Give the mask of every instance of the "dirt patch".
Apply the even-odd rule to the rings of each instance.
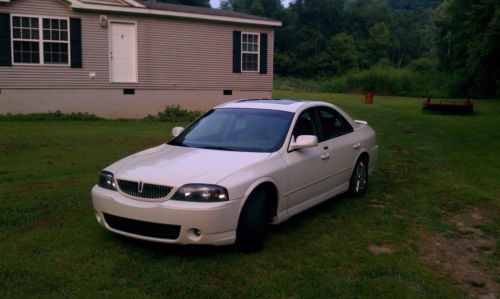
[[[376,199],[371,199],[370,202],[370,206],[373,208],[378,208],[382,209],[385,208],[385,204],[383,202],[379,201]]]
[[[410,154],[410,152],[406,149],[402,147],[398,146],[397,146],[391,151],[396,155],[402,157],[408,157]]]
[[[420,128],[410,128],[412,129],[403,130],[403,133],[413,136],[415,136],[421,133],[422,131],[422,129]]]
[[[368,250],[372,253],[376,255],[383,254],[392,254],[394,251],[390,246],[386,245],[370,245],[368,248]]]
[[[485,225],[486,219],[483,214],[479,209],[475,208],[473,210],[466,213],[450,217],[444,220],[458,229],[458,233],[452,237],[446,237],[440,234],[427,234],[421,243],[421,253],[423,259],[432,263],[437,264],[445,271],[449,272],[458,282],[460,282],[472,298],[495,298],[500,296],[500,284],[495,281],[494,272],[500,270],[500,265],[495,269],[488,269],[485,264],[485,259],[493,254],[495,249],[495,241],[491,238],[487,236],[481,231],[481,227]]]
[[[383,193],[382,199],[371,198],[369,201],[371,207],[374,208],[378,209],[382,209],[386,207],[389,201],[393,199],[393,195],[390,193]]]

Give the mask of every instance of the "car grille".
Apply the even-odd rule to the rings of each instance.
[[[181,226],[177,225],[164,224],[154,223],[131,219],[121,217],[104,213],[104,218],[109,227],[121,231],[137,235],[165,239],[169,239],[174,240],[178,238],[180,233]]]
[[[162,199],[167,196],[170,191],[171,191],[172,187],[168,186],[151,184],[146,183],[142,183],[142,190],[140,190],[139,182],[130,181],[126,180],[121,180],[117,179],[118,186],[121,191],[127,194],[138,198],[151,199],[155,200]]]

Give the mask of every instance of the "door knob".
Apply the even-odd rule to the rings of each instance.
[[[330,155],[329,153],[324,153],[326,154],[321,155],[321,159],[324,160],[329,159]]]

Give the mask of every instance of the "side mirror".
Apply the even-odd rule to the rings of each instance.
[[[184,129],[183,127],[175,127],[172,129],[172,133],[173,137],[176,137],[182,133]]]
[[[314,147],[318,145],[318,140],[317,136],[311,135],[301,135],[297,137],[296,141],[291,143],[289,151],[290,150],[295,150],[299,149],[306,148]]]

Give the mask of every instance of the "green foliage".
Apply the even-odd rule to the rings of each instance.
[[[180,108],[180,105],[167,105],[163,112],[159,112],[157,116],[147,115],[149,116],[144,119],[149,120],[157,120],[167,122],[191,122],[198,118],[203,113],[200,111],[193,111],[187,110]]]
[[[279,19],[283,18],[284,13],[284,9],[281,4],[280,0],[221,0],[220,3],[221,8],[227,10],[232,10],[242,12],[244,12],[255,15],[272,18]]]
[[[424,56],[433,56],[433,43],[434,29],[431,25],[430,13],[442,0],[421,1],[417,4],[413,1],[401,1],[353,0],[349,1],[339,0],[320,1],[316,0],[300,0],[291,3],[282,19],[284,26],[276,31],[276,49],[275,72],[281,75],[307,78],[321,76],[336,76],[344,74],[351,70],[365,69],[378,65],[383,65],[399,67],[407,66],[411,61]]]
[[[477,97],[490,97],[495,96],[500,97],[500,49],[500,3],[496,0],[477,1],[473,0],[449,0],[443,4],[435,18],[439,31],[438,40],[439,56],[443,68],[461,74],[463,79],[461,83],[462,89],[461,93]]]
[[[60,110],[55,112],[41,113],[19,114],[10,114],[0,115],[0,121],[67,121],[72,120],[77,121],[75,120],[82,121],[91,121],[102,120],[102,119],[92,114],[77,112],[79,113],[62,113]]]
[[[324,75],[341,75],[350,70],[358,68],[360,54],[357,49],[354,38],[346,33],[344,32],[334,36],[328,41],[326,50],[320,54],[319,63],[319,72]]]
[[[439,62],[437,60],[433,60],[426,57],[423,57],[418,59],[414,60],[409,64],[409,68],[414,71],[424,73],[436,72],[438,70],[438,66]]]
[[[388,67],[374,67],[368,70],[352,71],[343,76],[330,78],[316,79],[306,79],[283,77],[277,76],[275,79],[275,88],[288,90],[293,89],[311,91],[351,93],[361,93],[367,91],[371,91],[378,95],[406,96],[439,98],[452,97],[456,96],[460,79],[457,75],[440,72],[429,72],[423,73],[409,69],[400,69]]]

